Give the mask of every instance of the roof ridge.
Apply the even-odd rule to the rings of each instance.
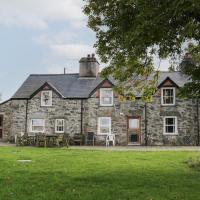
[[[66,74],[31,74],[28,76],[54,76],[67,75],[77,75],[80,73],[68,73]]]

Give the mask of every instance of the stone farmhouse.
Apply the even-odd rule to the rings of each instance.
[[[73,74],[31,74],[13,96],[7,101],[0,104],[0,139],[4,141],[9,141],[17,134],[25,134],[32,135],[42,133],[49,134],[66,133],[73,137],[74,134],[85,134],[88,132],[94,132],[96,139],[95,145],[105,145],[105,136],[110,133],[116,134],[116,145],[199,145],[199,115],[198,113],[199,105],[198,101],[190,99],[187,100],[178,98],[177,94],[180,86],[181,88],[189,79],[179,72],[161,72],[159,77],[157,89],[153,102],[146,104],[142,102],[140,97],[137,97],[135,102],[119,102],[117,94],[112,90],[116,82],[111,78],[103,80],[99,74],[99,64],[94,55],[86,57],[81,58],[79,62],[79,73]]]

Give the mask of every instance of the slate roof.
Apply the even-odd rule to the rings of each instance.
[[[57,90],[64,98],[88,98],[93,90],[104,80],[99,76],[96,78],[79,78],[79,74],[78,73],[76,74],[33,74],[29,76],[18,90],[13,96],[12,99],[23,99],[30,98],[32,94],[36,91],[46,83],[47,83]],[[186,77],[179,72],[160,72],[159,80],[158,81],[158,85],[164,81],[168,77],[173,81],[180,87],[182,87],[188,80]],[[109,78],[110,82],[114,84],[116,82],[111,78]]]
[[[160,75],[158,81],[158,86],[168,77],[175,83],[180,87],[183,87],[185,83],[189,82],[189,81],[188,77],[180,72],[171,72],[163,71],[159,73],[161,74]]]

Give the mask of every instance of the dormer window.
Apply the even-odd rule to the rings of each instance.
[[[175,88],[171,87],[167,87],[165,88],[161,88],[161,104],[166,106],[175,105]]]
[[[42,91],[41,94],[41,106],[52,106],[52,91],[50,90],[45,90],[47,91]]]
[[[101,88],[100,91],[100,105],[103,106],[113,106],[113,89],[111,88]]]

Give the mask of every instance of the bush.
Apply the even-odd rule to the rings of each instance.
[[[200,155],[199,157],[191,158],[187,161],[187,163],[189,167],[197,170],[200,170]]]

